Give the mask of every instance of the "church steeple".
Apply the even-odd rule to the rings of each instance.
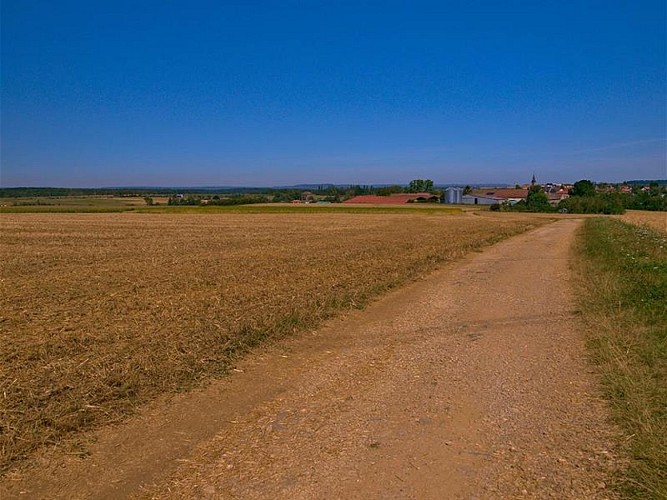
[[[531,182],[531,186],[535,186],[536,184],[536,179],[535,174],[534,172],[532,178]]]

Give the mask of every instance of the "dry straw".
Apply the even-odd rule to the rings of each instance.
[[[140,214],[2,214],[1,341],[0,389],[0,472],[5,472],[44,446],[70,441],[82,431],[122,419],[140,404],[164,393],[184,390],[212,376],[224,374],[232,358],[263,341],[313,327],[342,309],[359,307],[378,294],[430,270],[438,263],[456,258],[469,251],[547,221],[522,214],[456,215],[432,215],[407,212],[394,214],[207,214],[156,215]]]

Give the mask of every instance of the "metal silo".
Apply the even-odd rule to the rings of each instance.
[[[462,193],[463,189],[458,187],[449,187],[445,189],[445,193],[444,202],[447,204],[462,204]]]

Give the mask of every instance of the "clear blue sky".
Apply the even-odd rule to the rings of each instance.
[[[666,13],[664,0],[545,1],[335,2],[186,1],[6,0],[2,1],[2,186],[219,185],[281,185],[299,183],[404,183],[413,178],[432,178],[436,183],[527,182],[535,171],[540,181],[572,181],[583,178],[605,181],[666,177]]]

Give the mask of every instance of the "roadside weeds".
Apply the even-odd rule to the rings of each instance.
[[[582,309],[582,320],[587,331],[590,355],[600,371],[606,396],[610,403],[614,417],[626,433],[622,448],[628,459],[627,467],[614,486],[626,498],[667,498],[667,233],[606,218],[587,219],[582,226],[576,248],[575,271],[578,299]]]

